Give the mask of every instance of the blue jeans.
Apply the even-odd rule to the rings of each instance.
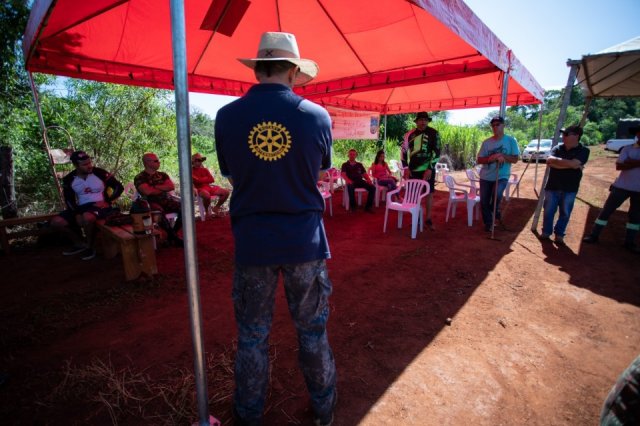
[[[480,191],[481,207],[483,222],[485,226],[485,229],[490,229],[493,224],[494,194],[495,196],[495,181],[480,179]],[[500,205],[504,191],[507,185],[508,179],[499,179],[498,182],[497,201],[496,214],[496,219],[501,219]]]
[[[564,237],[568,223],[574,204],[578,192],[569,192],[554,190],[545,190],[543,222],[542,233],[545,235],[551,235],[552,231],[557,236]],[[557,210],[558,212],[558,219],[554,228],[554,218]]]
[[[298,359],[311,399],[312,407],[316,415],[322,418],[329,417],[335,404],[336,392],[336,371],[334,357],[329,344],[326,329],[329,312],[328,298],[332,291],[332,285],[329,279],[325,259],[299,264],[260,266],[246,266],[236,265],[232,294],[238,331],[238,340],[235,364],[235,381],[234,406],[238,415],[247,423],[259,425],[262,417],[269,379],[269,346],[268,342],[272,321],[275,296],[279,274],[283,275],[284,286],[290,314],[296,328],[299,348]]]

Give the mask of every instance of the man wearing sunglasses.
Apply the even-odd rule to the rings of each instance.
[[[219,186],[214,185],[215,180],[211,172],[202,164],[207,159],[199,153],[192,154],[192,174],[193,184],[199,196],[202,197],[205,209],[208,213],[212,197],[218,197],[215,205],[213,208],[213,216],[219,216],[221,207],[225,202],[229,196],[229,191]]]
[[[546,161],[549,170],[549,174],[545,189],[543,223],[542,232],[540,236],[541,240],[549,240],[552,231],[555,236],[554,242],[558,245],[564,245],[564,238],[567,226],[573,207],[582,176],[582,170],[588,160],[590,151],[579,142],[583,132],[581,126],[575,125],[561,130],[564,142],[553,147]],[[558,219],[554,227],[554,218],[558,210]]]
[[[177,247],[183,247],[183,240],[176,235],[181,228],[181,203],[174,197],[169,194],[176,188],[168,174],[159,171],[160,165],[160,161],[155,153],[145,153],[142,158],[144,170],[134,178],[134,185],[141,196],[148,201],[152,210],[158,210],[164,213],[177,213],[178,215],[175,223],[172,227],[169,222],[163,215],[159,223],[160,227],[167,232],[167,238],[169,243]]]
[[[490,124],[493,132],[493,136],[485,140],[482,144],[477,157],[477,163],[482,165],[480,172],[480,188],[481,208],[485,231],[491,232],[495,220],[499,221],[501,217],[500,210],[500,204],[511,173],[511,164],[518,162],[519,150],[516,138],[504,133],[505,119],[499,115],[491,119]],[[495,205],[495,218],[494,215],[494,203]]]

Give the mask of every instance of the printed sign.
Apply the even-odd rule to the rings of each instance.
[[[380,117],[377,113],[358,111],[354,111],[328,107],[327,109],[331,117],[332,123],[332,135],[333,139],[366,139],[377,140],[379,136],[379,131]]]

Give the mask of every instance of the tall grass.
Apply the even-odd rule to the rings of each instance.
[[[458,170],[468,168],[475,165],[477,153],[483,140],[491,136],[491,132],[477,127],[452,125],[442,121],[434,121],[429,125],[440,132],[441,156],[441,162],[448,163],[450,169]],[[357,160],[367,167],[372,163],[376,153],[380,149],[385,149],[386,159],[400,159],[400,149],[401,141],[390,139],[386,141],[364,140],[335,140],[333,144],[333,156],[332,161],[334,167],[340,168],[341,164],[347,160],[349,149],[354,148],[359,152]]]

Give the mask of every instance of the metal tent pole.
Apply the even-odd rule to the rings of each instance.
[[[199,279],[197,260],[194,209],[194,200],[192,188],[190,134],[187,73],[184,0],[170,0],[173,60],[175,91],[178,148],[181,194],[181,207],[183,224],[185,269],[187,281],[191,331],[193,344],[195,379],[198,406],[199,426],[209,426],[208,397],[202,331],[202,318],[199,291]]]
[[[28,71],[29,80],[34,101],[42,133],[43,142],[49,163],[54,182],[56,186],[58,194],[61,209],[64,209],[64,197],[62,188],[56,174],[54,162],[50,150],[47,133],[47,129],[43,117],[39,101],[38,93],[33,78],[32,73]]]
[[[540,145],[541,141],[542,121],[543,114],[544,108],[544,100],[541,106],[539,116],[538,140],[538,143],[536,152],[539,152]],[[534,171],[534,185],[533,183],[534,191],[538,197],[539,195],[537,192],[537,182],[538,168],[539,160],[537,154],[536,157],[536,165]]]
[[[553,138],[552,147],[556,146],[559,140],[559,135],[561,127],[565,120],[568,106],[570,101],[572,89],[575,80],[580,66],[581,61],[574,61],[570,60],[566,64],[571,67],[564,93],[560,111]],[[549,168],[547,165],[540,189],[540,194],[534,215],[531,230],[532,232],[536,232],[540,215],[544,202],[544,188],[548,179],[549,173]]]
[[[500,109],[499,115],[502,117],[505,117],[506,111],[506,107],[508,91],[509,71],[510,70],[506,70],[508,71],[503,73],[503,83],[501,100]]]

